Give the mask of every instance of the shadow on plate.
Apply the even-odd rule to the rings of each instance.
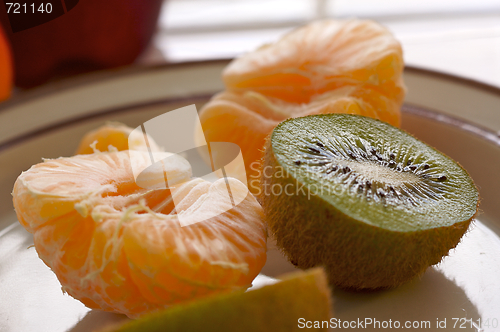
[[[91,310],[76,324],[70,329],[66,332],[83,332],[96,331],[107,326],[121,323],[130,320],[125,315],[112,313],[98,310]]]

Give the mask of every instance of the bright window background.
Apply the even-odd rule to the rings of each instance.
[[[159,31],[154,40],[154,47],[144,56],[143,61],[152,62],[175,62],[233,57],[252,50],[264,43],[276,40],[279,36],[295,27],[319,18],[349,18],[353,17],[373,19],[388,27],[402,43],[406,64],[455,74],[479,80],[500,86],[500,1],[495,0],[294,0],[168,0],[163,8],[160,18]]]

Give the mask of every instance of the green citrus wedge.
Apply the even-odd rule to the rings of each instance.
[[[324,325],[319,330],[326,330],[329,324],[331,313],[331,295],[324,270],[319,267],[308,271],[299,271],[285,276],[277,283],[249,291],[237,291],[207,298],[194,302],[174,306],[168,309],[145,316],[137,320],[128,322],[122,325],[110,327],[100,332],[138,332],[146,331],[150,332],[191,331],[265,331],[301,331],[300,326],[315,326]]]

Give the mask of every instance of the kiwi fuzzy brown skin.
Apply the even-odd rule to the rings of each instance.
[[[328,274],[330,284],[346,289],[360,290],[394,288],[424,273],[429,266],[439,263],[448,252],[458,244],[475,216],[467,220],[450,225],[415,231],[392,231],[364,223],[348,216],[326,202],[321,196],[309,193],[305,185],[302,190],[295,190],[293,195],[275,195],[264,190],[275,186],[301,188],[302,184],[290,175],[283,176],[283,169],[279,164],[272,149],[270,135],[266,142],[262,166],[268,172],[262,172],[261,189],[258,198],[264,209],[268,225],[269,232],[292,264],[302,269],[323,265]],[[277,172],[281,172],[279,177],[274,176]]]

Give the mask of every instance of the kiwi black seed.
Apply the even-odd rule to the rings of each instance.
[[[306,269],[315,266],[325,266],[331,283],[344,288],[365,289],[388,288],[397,286],[424,272],[428,266],[438,263],[459,242],[477,212],[478,192],[468,173],[453,160],[401,130],[383,122],[362,116],[341,114],[324,114],[286,120],[276,127],[267,142],[263,166],[260,200],[265,212],[270,232],[289,259],[300,268]]]

